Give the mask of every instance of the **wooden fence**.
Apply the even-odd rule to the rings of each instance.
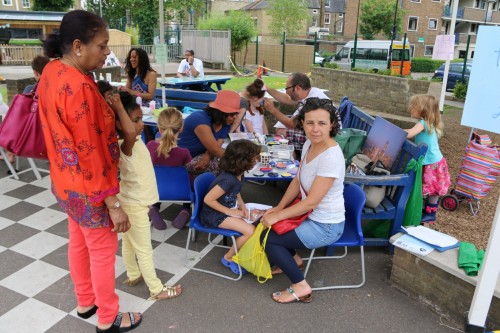
[[[0,44],[0,51],[2,55],[2,65],[30,65],[32,60],[35,56],[44,54],[41,46],[17,46]],[[132,46],[128,45],[110,45],[109,47],[123,64],[131,47],[136,47],[143,48],[148,54],[152,63],[156,62],[154,49],[154,45],[136,45]],[[171,45],[167,45],[167,53],[170,60],[182,54],[182,45],[178,44],[173,44]]]

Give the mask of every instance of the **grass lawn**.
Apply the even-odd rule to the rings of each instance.
[[[239,92],[244,90],[246,86],[253,82],[255,79],[255,77],[235,77],[223,84],[223,89],[236,91]],[[272,88],[278,89],[285,88],[286,84],[287,77],[283,77],[263,76],[262,78],[266,86]]]
[[[6,103],[7,101],[7,89],[5,84],[1,84],[3,85],[0,85],[0,94],[1,92],[3,102]]]

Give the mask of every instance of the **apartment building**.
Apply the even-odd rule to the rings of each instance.
[[[470,35],[470,41],[468,58],[472,58],[474,53],[474,49],[476,41],[476,35],[481,25],[500,25],[500,0],[459,0],[455,29],[455,58],[464,58],[466,50],[467,42]],[[453,2],[444,6],[441,19],[444,27],[444,33],[449,33],[452,11]]]

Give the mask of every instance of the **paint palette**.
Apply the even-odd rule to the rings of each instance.
[[[282,177],[287,178],[291,178],[292,176],[292,174],[288,172],[285,172],[281,174]]]
[[[288,166],[287,165],[286,163],[278,162],[277,164],[276,162],[276,167],[279,169],[284,169]]]
[[[270,167],[262,167],[261,166],[260,171],[264,172],[268,172],[272,171],[272,168]]]
[[[265,174],[261,171],[257,170],[253,172],[253,175],[259,177],[265,176],[263,175]]]

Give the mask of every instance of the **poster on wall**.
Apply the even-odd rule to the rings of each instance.
[[[480,25],[474,55],[465,103],[461,123],[462,125],[480,129],[496,133],[500,133],[500,95],[498,94],[500,73],[500,26],[486,26]]]

